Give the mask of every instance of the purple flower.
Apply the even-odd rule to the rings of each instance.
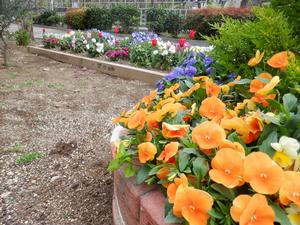
[[[180,75],[184,75],[184,69],[180,67],[178,67],[174,68],[168,75],[166,75],[164,79],[168,81],[171,81],[179,77]]]
[[[197,72],[197,69],[193,66],[187,66],[189,67],[185,68],[185,75],[189,77],[193,77]]]
[[[213,72],[213,68],[212,67],[208,67],[206,70],[207,75],[209,75]]]
[[[203,52],[199,52],[199,56],[203,59],[206,57],[204,53]]]
[[[234,73],[231,73],[227,76],[231,79],[235,79],[237,76],[237,74],[233,72]]]
[[[204,61],[205,65],[204,63],[205,68],[207,68],[213,63],[213,59],[210,57],[206,57],[205,56]]]

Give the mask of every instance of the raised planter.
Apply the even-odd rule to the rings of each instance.
[[[124,177],[122,169],[114,172],[114,186],[113,209],[113,217],[114,225],[172,225],[170,224],[164,224],[164,210],[165,198],[161,191],[159,190],[157,186],[148,186],[144,184],[140,185],[136,185],[135,178],[128,179]]]
[[[33,54],[44,56],[62,62],[84,67],[91,69],[95,69],[96,70],[109,75],[118,77],[126,79],[131,79],[143,81],[152,85],[159,80],[163,78],[165,74],[155,71],[144,69],[139,68],[127,65],[117,64],[119,63],[109,62],[105,61],[72,54],[59,51],[55,50],[47,49],[41,47],[33,46],[29,46],[28,51]]]
[[[164,223],[164,211],[165,197],[159,189],[157,185],[148,186],[145,184],[137,185],[134,177],[129,179],[125,177],[122,170],[118,170],[113,173],[114,181],[113,211],[113,217],[114,225],[168,225]],[[118,140],[124,130],[119,125],[113,132],[111,142]],[[116,150],[115,147],[112,147],[112,156],[115,157]]]

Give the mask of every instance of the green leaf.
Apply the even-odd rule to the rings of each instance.
[[[208,211],[208,214],[217,219],[222,219],[223,217],[223,215],[215,210],[213,209],[212,209]]]
[[[271,107],[273,109],[277,110],[278,112],[282,112],[284,111],[283,107],[278,101],[270,99],[267,99],[268,104],[269,102],[269,107]]]
[[[285,94],[283,97],[283,104],[286,110],[287,111],[289,112],[296,108],[297,104],[297,99],[293,94],[287,93],[289,94]]]
[[[120,168],[121,164],[119,159],[118,158],[114,158],[116,159],[111,160],[109,164],[108,169],[110,172],[114,171]]]
[[[166,218],[165,216],[164,222],[168,224],[177,223],[181,224],[185,221],[181,218],[179,218],[173,215],[173,206],[168,212]]]
[[[184,80],[184,82],[188,88],[189,88],[193,87],[193,83],[192,82],[188,80]]]
[[[232,189],[227,188],[220,184],[215,183],[211,185],[212,190],[213,189],[228,199],[232,201],[236,196],[236,194],[234,190]]]
[[[193,154],[197,156],[201,156],[200,152],[198,152],[200,151],[194,148],[184,148],[182,151],[188,154]]]
[[[192,165],[193,163],[193,171],[194,173],[197,177],[200,182],[206,175],[209,169],[207,162],[208,161],[204,158],[198,157],[193,161]]]
[[[149,172],[151,169],[148,165],[144,165],[141,167],[140,168],[137,173],[136,180],[137,184],[141,184],[142,183],[147,179]]]
[[[270,124],[266,126],[261,134],[259,139],[258,140],[257,145],[261,145],[262,143],[268,136],[271,132],[277,130],[277,129],[276,125],[272,124]]]
[[[241,144],[245,149],[246,147],[246,146],[244,142],[239,136],[236,132],[234,132],[230,134],[227,139],[232,142],[237,142]]]
[[[259,151],[263,152],[267,154],[271,157],[273,157],[275,150],[271,147],[271,143],[276,143],[278,138],[277,130],[275,130],[271,132],[265,140],[264,140],[259,148]]]
[[[132,164],[127,164],[129,165],[125,168],[124,173],[125,177],[128,178],[134,176],[136,172]]]
[[[180,150],[178,159],[179,163],[179,169],[182,173],[184,171],[188,164],[190,159],[190,155],[182,151],[181,152]]]
[[[156,166],[152,168],[149,172],[149,176],[154,175],[163,167],[165,166],[165,164],[161,164],[161,165]]]
[[[276,216],[276,217],[275,221],[280,223],[282,225],[292,225],[289,220],[286,214],[282,208],[281,208],[276,204],[272,202],[271,205],[272,209],[273,209]]]

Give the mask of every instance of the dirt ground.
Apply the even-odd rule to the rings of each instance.
[[[101,74],[95,71],[57,62],[50,59],[29,54],[23,49],[14,49],[10,54],[11,68],[0,68],[0,224],[50,224],[61,225],[68,224],[81,225],[98,224],[105,225],[112,224],[111,208],[113,187],[111,174],[107,173],[107,167],[110,156],[110,149],[109,138],[114,125],[110,120],[121,112],[130,108],[145,94],[151,90],[147,84],[141,82],[124,80]],[[33,151],[38,152],[39,158],[26,163],[17,159]]]

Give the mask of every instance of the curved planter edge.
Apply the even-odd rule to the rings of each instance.
[[[114,171],[113,175],[114,179],[113,211],[113,217],[114,225],[168,225],[164,221],[164,210],[165,198],[157,186],[154,185],[150,186],[144,185],[146,184],[136,185],[135,178],[125,178],[122,170]],[[113,146],[112,151],[113,157],[114,155],[115,149]]]

